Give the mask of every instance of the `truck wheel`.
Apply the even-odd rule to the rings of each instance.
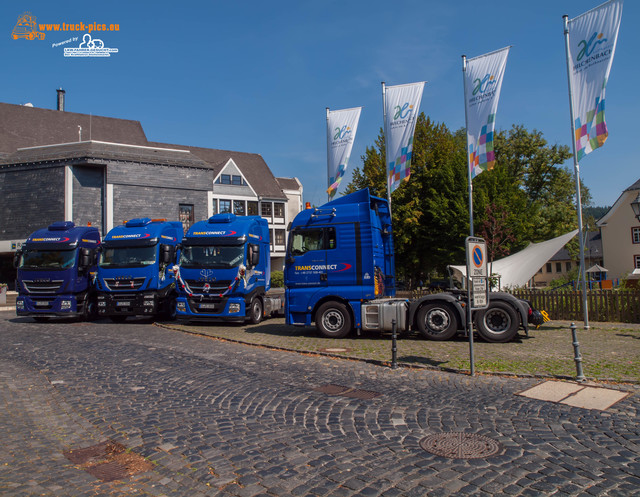
[[[177,301],[174,295],[165,301],[164,308],[161,316],[164,320],[173,321],[177,318]]]
[[[345,305],[338,302],[326,302],[319,307],[315,317],[316,327],[321,335],[328,338],[342,338],[348,335],[351,331],[352,326],[351,317]]]
[[[519,321],[515,310],[509,304],[502,302],[492,302],[488,308],[477,312],[474,320],[480,336],[487,342],[502,343],[510,341],[516,336],[519,325]]]
[[[125,315],[111,315],[113,316],[109,316],[110,320],[115,323],[122,323],[126,320],[127,316]]]
[[[453,337],[457,331],[457,321],[453,310],[449,305],[442,303],[430,303],[420,308],[417,314],[417,327],[421,334],[427,339],[439,341],[444,341]]]
[[[261,299],[256,297],[251,301],[250,308],[249,319],[252,324],[257,324],[261,322],[263,317],[263,307]]]
[[[81,318],[84,321],[92,321],[97,319],[98,314],[97,307],[97,303],[95,299],[88,296],[84,303]]]

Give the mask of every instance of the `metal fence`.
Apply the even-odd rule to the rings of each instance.
[[[590,321],[640,323],[640,290],[588,290],[587,296]],[[510,292],[518,298],[530,301],[535,309],[546,311],[552,320],[580,321],[584,318],[582,296],[582,292],[573,290],[518,290]],[[414,298],[432,292],[422,291],[404,291],[396,293],[399,297]]]

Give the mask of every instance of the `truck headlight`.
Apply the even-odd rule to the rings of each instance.
[[[70,300],[62,300],[60,304],[61,311],[62,310],[67,310],[72,308],[72,304]]]
[[[25,304],[23,300],[17,300],[16,303],[16,308],[19,310],[24,310],[25,308]]]
[[[229,313],[239,313],[240,311],[240,304],[238,303],[230,303],[229,306]]]
[[[177,302],[177,309],[181,312],[186,312],[186,307],[185,302]]]
[[[107,301],[101,300],[98,301],[98,306],[101,307],[106,307],[107,303],[105,302]]]

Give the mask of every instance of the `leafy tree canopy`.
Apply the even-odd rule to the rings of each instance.
[[[558,166],[571,157],[568,146],[548,145],[541,132],[527,130],[522,126],[514,126],[507,132],[498,132],[495,139],[496,163],[495,168],[476,177],[473,182],[474,230],[479,236],[483,226],[485,235],[490,235],[497,259],[523,248],[530,242],[544,241],[576,228],[577,222],[574,201],[575,189],[573,175],[568,169]],[[392,193],[392,207],[397,267],[401,277],[419,280],[435,273],[445,274],[447,264],[463,264],[465,260],[464,241],[469,234],[467,161],[465,129],[453,132],[441,123],[435,123],[421,112],[416,123],[410,179]],[[368,187],[374,195],[386,198],[385,136],[381,129],[373,146],[367,147],[361,168],[355,168],[345,194]],[[588,190],[582,185],[582,205],[588,205],[590,198]]]

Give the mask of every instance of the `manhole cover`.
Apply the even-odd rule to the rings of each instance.
[[[127,452],[126,446],[110,440],[108,440],[93,446],[65,451],[63,453],[65,457],[79,468],[85,470],[96,478],[106,482],[124,479],[126,477],[153,469],[153,465],[142,457],[132,452]]]
[[[338,385],[333,384],[324,385],[313,389],[315,391],[323,393],[330,395],[336,395],[341,394],[349,389],[349,387]]]
[[[424,438],[420,441],[420,446],[426,451],[436,455],[448,458],[465,459],[471,459],[484,458],[499,454],[503,450],[501,444],[489,438],[482,435],[458,432],[450,432],[431,435]]]

